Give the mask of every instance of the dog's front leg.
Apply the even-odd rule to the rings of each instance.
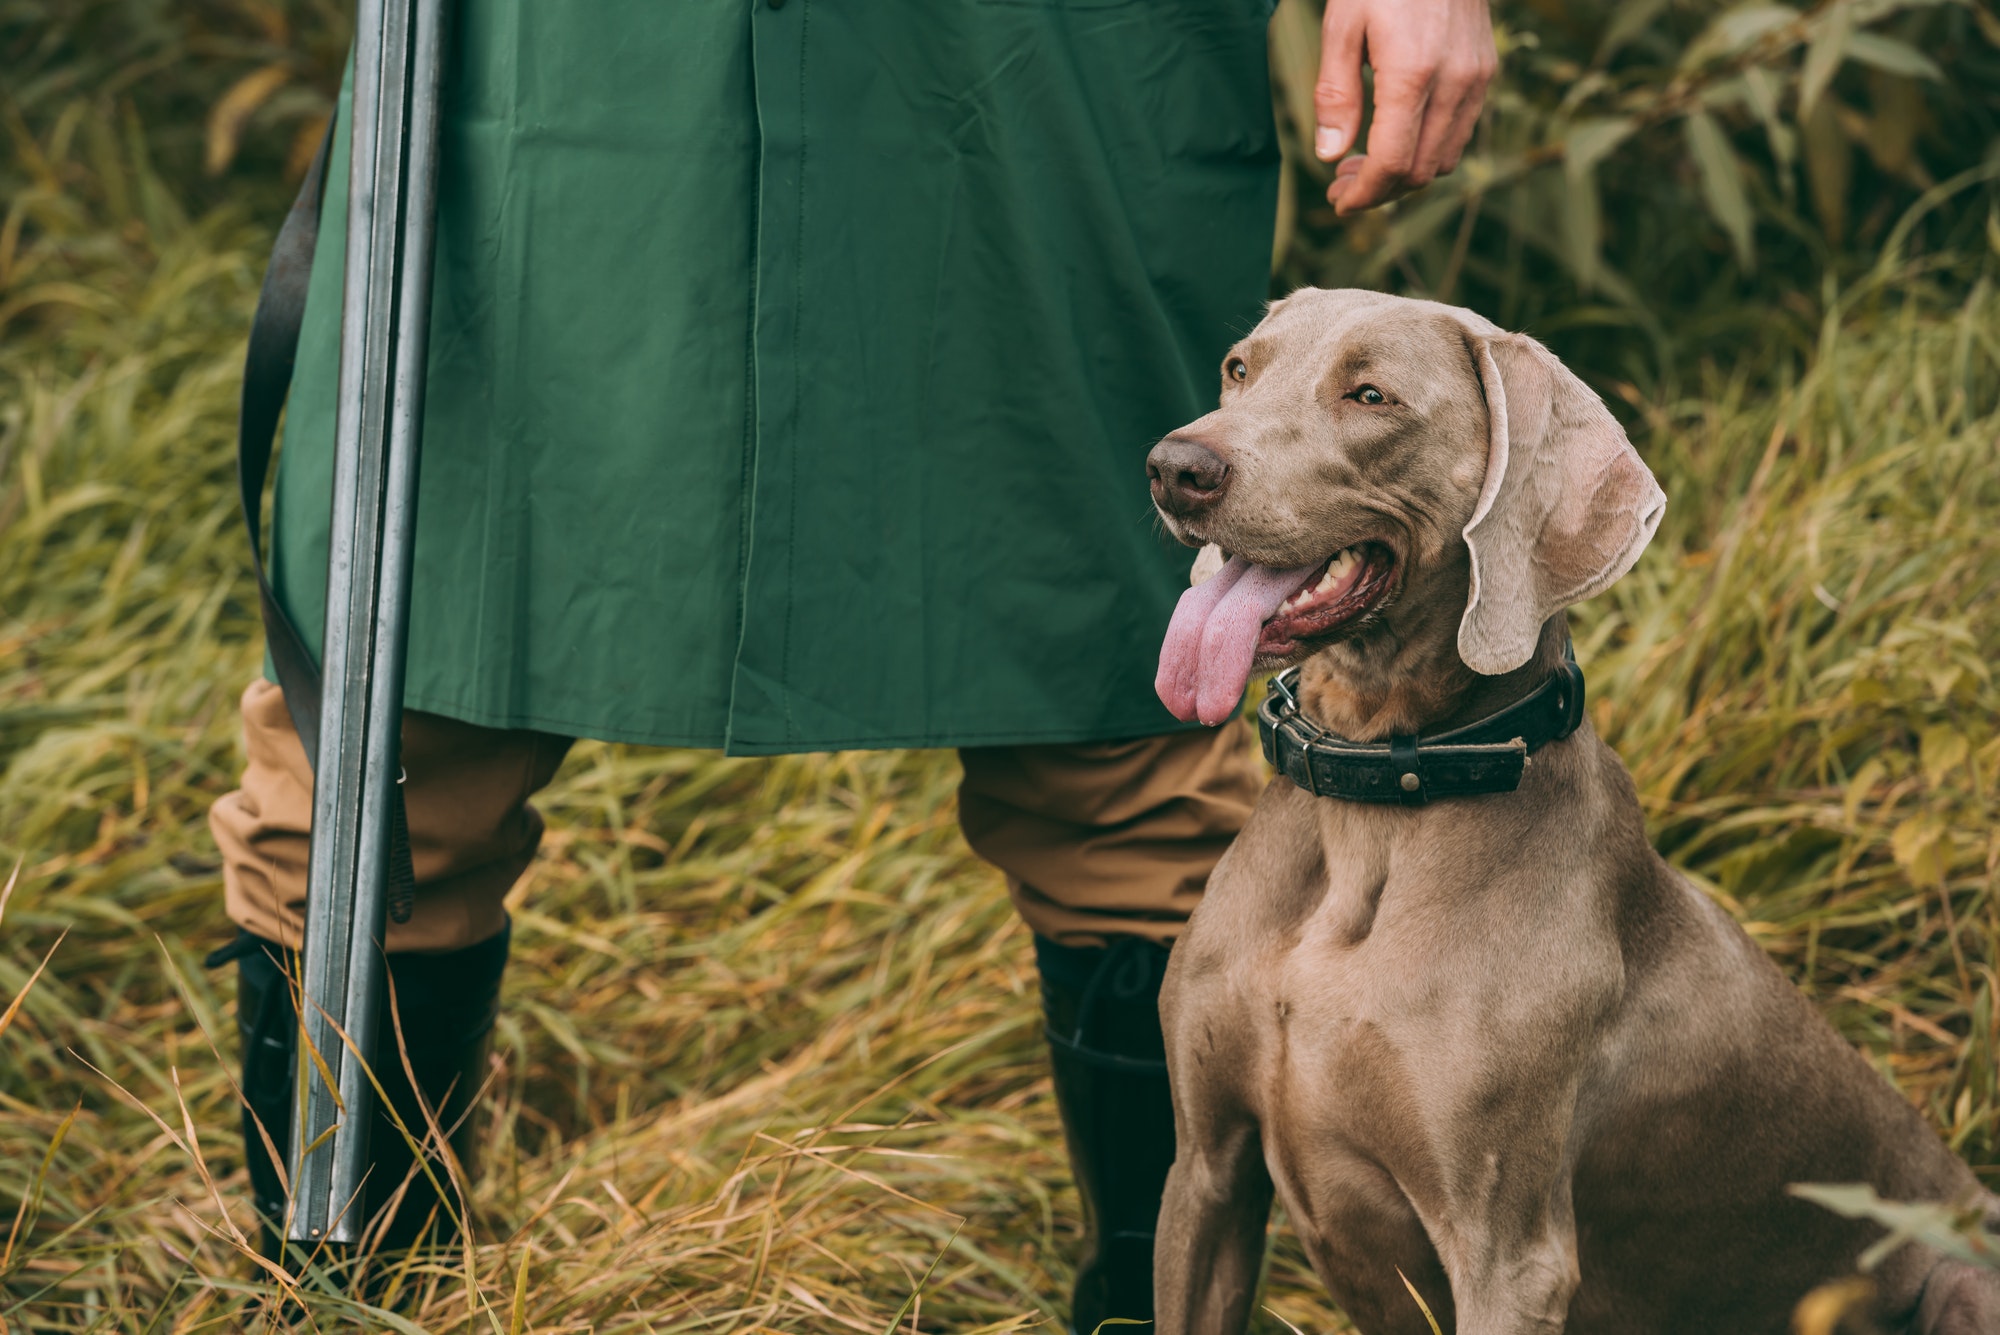
[[[1241,1112],[1221,1118],[1208,1108],[1209,1122],[1179,1115],[1179,1152],[1169,1176],[1156,1237],[1154,1264],[1156,1335],[1238,1335],[1246,1329],[1259,1277],[1273,1187],[1263,1157],[1257,1125]]]
[[[1580,1281],[1568,1163],[1557,1165],[1551,1175],[1519,1160],[1503,1166],[1497,1153],[1489,1156],[1484,1208],[1468,1210],[1450,1228],[1439,1249],[1448,1274],[1457,1311],[1457,1335],[1559,1335],[1565,1328],[1568,1308]]]

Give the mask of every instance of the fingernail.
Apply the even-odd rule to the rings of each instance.
[[[1322,126],[1317,128],[1315,142],[1315,152],[1321,160],[1331,161],[1338,156],[1345,146],[1346,136],[1344,131],[1335,127]]]

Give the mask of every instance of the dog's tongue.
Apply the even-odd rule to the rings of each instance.
[[[1217,574],[1181,595],[1163,645],[1155,687],[1161,699],[1176,717],[1215,726],[1226,720],[1243,695],[1262,628],[1289,594],[1295,591],[1314,567],[1275,569],[1252,565],[1241,557],[1232,557]]]

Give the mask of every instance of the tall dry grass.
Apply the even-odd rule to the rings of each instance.
[[[311,1282],[296,1306],[315,1327],[445,1331],[1003,1331],[1047,1322],[1063,1289],[1077,1219],[1043,1069],[1027,944],[993,874],[969,857],[953,827],[951,759],[931,752],[752,760],[586,744],[549,793],[550,839],[516,900],[518,943],[498,1045],[503,1067],[470,1248],[405,1274],[373,1312]],[[202,812],[236,771],[234,696],[259,663],[233,498],[231,435],[241,342],[269,234],[263,194],[232,210],[172,166],[203,151],[201,123],[160,142],[134,100],[79,83],[8,120],[7,211],[0,233],[0,877],[21,862],[0,917],[0,1311],[7,1331],[213,1331],[266,1328],[280,1313],[234,1240],[248,1220],[231,1084],[230,978],[201,970],[200,955],[228,935]],[[1630,762],[1660,846],[1723,901],[1990,1182],[2000,1170],[1995,797],[2000,751],[1991,669],[2000,639],[1988,592],[2000,575],[2000,310],[1984,235],[1952,246],[1886,248],[1815,296],[1805,355],[1686,360],[1684,395],[1634,389],[1620,405],[1672,498],[1666,528],[1635,574],[1576,618],[1598,726]],[[1280,1231],[1263,1328],[1341,1328]],[[104,2],[65,9],[109,23]]]

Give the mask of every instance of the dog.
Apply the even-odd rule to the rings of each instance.
[[[1541,345],[1459,308],[1359,291],[1304,290],[1279,301],[1225,359],[1219,408],[1162,440],[1147,459],[1154,504],[1172,535],[1204,551],[1165,641],[1158,688],[1174,713],[1215,725],[1230,716],[1252,671],[1299,667],[1265,707],[1274,778],[1172,953],[1161,1003],[1179,1146],[1160,1217],[1155,1260],[1158,1335],[1234,1335],[1247,1325],[1274,1192],[1329,1291],[1367,1335],[1430,1330],[1415,1296],[1459,1335],[1708,1335],[1787,1331],[1795,1304],[1816,1285],[1847,1275],[1880,1230],[1789,1195],[1793,1182],[1868,1182],[1886,1199],[1958,1203],[2000,1225],[2000,1206],[1892,1087],[1815,1012],[1738,925],[1651,849],[1630,775],[1585,719],[1563,611],[1628,572],[1661,520],[1663,493],[1603,402]],[[1874,1318],[1890,1329],[1941,1335],[2000,1333],[2000,1277],[1909,1243],[1874,1268]]]

